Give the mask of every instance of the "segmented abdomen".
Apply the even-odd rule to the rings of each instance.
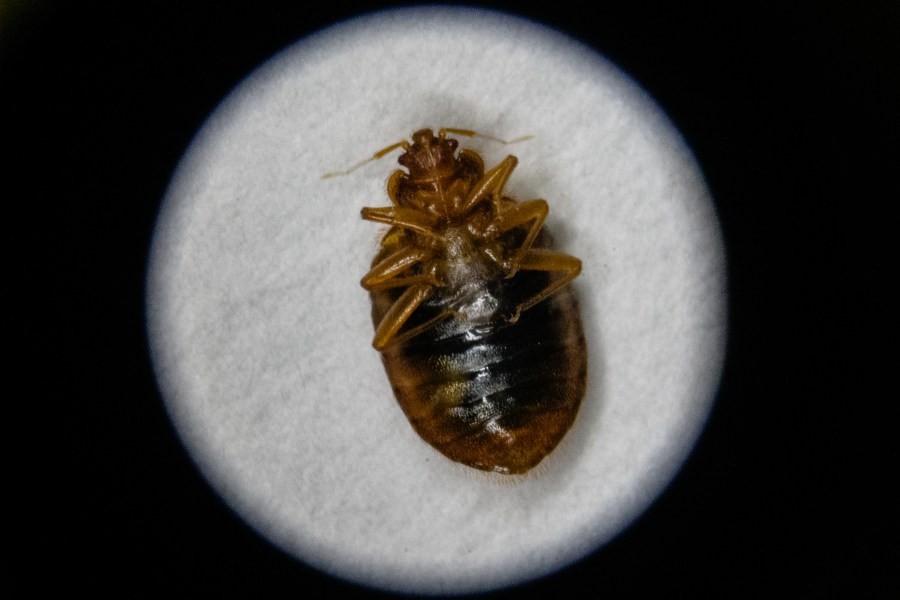
[[[426,441],[450,459],[479,469],[507,473],[522,473],[532,468],[560,442],[576,417],[586,384],[586,348],[576,302],[567,286],[539,304],[524,312],[516,323],[509,324],[500,319],[479,331],[466,331],[451,319],[406,341],[389,346],[382,351],[383,361],[397,400],[415,430]],[[498,281],[495,291],[506,309],[512,309],[516,303],[547,284],[547,273],[520,272],[513,279]],[[395,290],[372,292],[374,323],[378,323],[399,292]],[[440,289],[429,303],[434,311],[441,308]]]

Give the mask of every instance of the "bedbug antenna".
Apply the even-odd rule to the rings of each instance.
[[[410,143],[406,140],[401,141],[390,145],[382,149],[375,153],[369,158],[365,159],[345,170],[325,173],[321,178],[326,179],[335,177],[348,175],[357,169],[369,163],[379,159],[397,148],[401,147],[405,150],[409,149]],[[510,140],[505,140],[484,134],[479,133],[473,130],[453,128],[441,128],[438,133],[439,139],[445,139],[448,134],[460,135],[485,139],[506,145],[510,145],[529,140],[533,138],[533,135],[526,135]]]
[[[326,179],[338,176],[344,176],[349,174],[368,163],[379,159],[399,147],[403,147],[405,151],[409,147],[409,143],[406,139],[384,148],[375,153],[370,157],[358,163],[343,171],[329,172],[323,175],[321,178]]]
[[[506,145],[510,145],[529,140],[533,138],[533,135],[526,135],[515,138],[511,140],[505,140],[484,134],[479,133],[473,130],[460,129],[454,128],[441,128],[438,134],[440,139],[444,139],[447,134],[463,135],[469,137],[476,137],[492,141]]]

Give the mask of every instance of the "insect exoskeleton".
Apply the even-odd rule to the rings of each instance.
[[[382,353],[384,366],[398,402],[415,431],[429,444],[452,460],[486,471],[515,474],[531,470],[558,445],[574,422],[585,392],[587,365],[586,346],[576,301],[567,284],[581,272],[581,260],[553,250],[550,237],[542,228],[549,209],[545,200],[516,201],[503,195],[504,187],[518,161],[512,154],[485,173],[482,157],[470,148],[457,151],[458,142],[447,134],[475,136],[474,131],[454,129],[422,129],[412,134],[412,143],[404,140],[375,153],[373,160],[402,147],[399,163],[409,171],[396,170],[386,184],[391,207],[362,209],[362,218],[391,225],[361,286],[370,291],[375,332],[373,346]]]

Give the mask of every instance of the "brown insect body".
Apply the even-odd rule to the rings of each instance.
[[[576,302],[566,283],[580,273],[580,260],[552,250],[550,237],[541,229],[548,210],[545,200],[517,202],[502,195],[504,186],[517,161],[512,155],[485,173],[481,157],[471,149],[456,153],[457,141],[446,137],[447,132],[474,134],[463,130],[441,130],[436,138],[428,128],[413,133],[413,143],[401,142],[378,153],[377,157],[401,145],[405,150],[398,160],[409,172],[395,171],[387,184],[392,207],[362,209],[363,218],[391,225],[362,285],[371,292],[376,333],[373,345],[379,350],[399,404],[419,435],[447,457],[475,468],[504,473],[525,473],[555,448],[575,420],[586,386],[586,347]]]

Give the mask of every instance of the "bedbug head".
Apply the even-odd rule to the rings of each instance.
[[[411,178],[416,179],[426,179],[439,178],[451,174],[455,171],[455,158],[454,154],[458,145],[456,140],[434,135],[431,129],[426,128],[415,132],[412,136],[413,143],[407,147],[405,152],[399,157],[398,162],[403,166],[407,167]]]

